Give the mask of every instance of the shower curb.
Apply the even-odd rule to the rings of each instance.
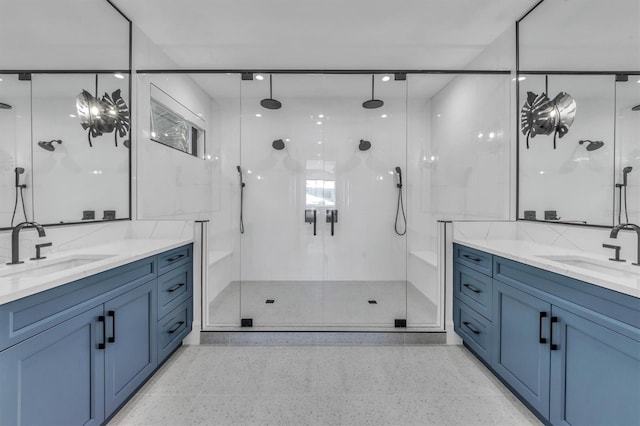
[[[201,331],[200,336],[200,344],[205,345],[306,345],[312,346],[333,345],[415,345],[446,344],[446,332],[294,332],[253,331],[249,332],[235,331]]]

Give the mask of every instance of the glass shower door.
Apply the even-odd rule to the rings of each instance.
[[[245,231],[241,237],[240,306],[241,318],[254,327],[279,328],[320,326],[323,322],[322,308],[323,248],[321,214],[330,192],[324,185],[323,144],[322,109],[322,100],[318,93],[322,90],[322,77],[305,75],[276,75],[272,76],[273,94],[269,94],[269,75],[265,75],[263,80],[242,81],[242,128],[240,162],[246,180],[244,214]],[[283,104],[280,109],[268,109],[261,106],[260,99],[275,98]]]
[[[400,210],[396,227],[396,215],[399,191],[403,191],[403,204],[406,203],[404,188],[398,188],[399,178],[396,167],[401,171],[406,170],[406,81],[396,81],[392,75],[328,75],[324,77],[325,98],[324,107],[325,115],[324,132],[325,178],[335,189],[335,205],[324,213],[324,311],[325,325],[339,327],[394,328],[396,320],[404,321],[407,317],[407,293],[406,236],[401,234],[407,229]],[[362,103],[374,97],[384,102],[381,107],[373,109],[364,108]],[[375,90],[372,95],[372,82]]]

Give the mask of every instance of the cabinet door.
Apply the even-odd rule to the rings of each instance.
[[[154,280],[132,290],[104,304],[107,326],[107,344],[105,356],[105,416],[109,416],[113,411],[119,407],[153,371],[157,365],[156,322],[156,281]]]
[[[494,310],[496,317],[494,321],[494,342],[493,361],[492,365],[496,372],[520,394],[525,400],[545,417],[549,416],[549,379],[550,357],[548,337],[544,330],[548,331],[551,308],[550,304],[515,288],[498,281],[494,281]],[[546,343],[541,343],[541,339],[546,339]]]
[[[102,314],[102,304],[22,342],[0,353],[0,425],[100,425],[104,417],[104,350],[98,349],[98,344],[103,343],[103,323],[99,323],[98,319]]]
[[[587,311],[578,315],[553,306],[553,316],[558,318],[558,322],[554,324],[553,343],[557,345],[557,350],[551,351],[551,424],[559,425],[640,425],[640,332],[628,329],[625,335],[613,330],[621,327],[612,320],[597,314],[592,315]]]

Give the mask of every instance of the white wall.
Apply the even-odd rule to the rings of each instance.
[[[0,69],[9,70],[48,70],[57,69],[76,70],[80,69],[93,70],[128,70],[128,47],[129,43],[128,22],[104,0],[21,0],[21,1],[3,1],[0,18]]]
[[[214,162],[206,156],[208,149],[200,156],[193,156],[152,141],[150,135],[150,104],[152,85],[164,92],[175,101],[176,108],[180,114],[209,133],[211,129],[212,115],[212,100],[189,76],[182,74],[138,74],[136,81],[136,141],[135,145],[136,201],[136,218],[141,219],[184,219],[203,220],[211,218]],[[142,33],[135,28],[134,61],[136,69],[145,69],[151,64],[163,64],[170,67],[171,61]]]
[[[242,280],[405,280],[406,240],[394,232],[397,192],[394,168],[400,165],[406,174],[406,126],[405,81],[378,82],[376,97],[385,100],[385,107],[375,110],[364,109],[361,105],[370,92],[370,76],[279,76],[280,87],[277,97],[283,104],[282,110],[270,111],[259,107],[259,100],[265,96],[267,84],[254,81],[243,86],[242,157],[246,176],[245,221],[246,231],[242,238]],[[306,206],[305,187],[307,180],[324,180],[336,183],[335,207]],[[304,209],[316,209],[318,215],[317,236],[313,236],[312,225],[304,223]],[[326,219],[326,209],[338,209],[338,221],[333,237]],[[285,139],[286,150],[276,152],[270,144],[276,139]],[[372,143],[371,149],[363,152],[357,149],[361,138]]]
[[[589,70],[630,71],[640,69],[640,3],[636,0],[617,0],[613,1],[591,0],[546,0],[520,23],[520,70],[558,70],[585,71]]]

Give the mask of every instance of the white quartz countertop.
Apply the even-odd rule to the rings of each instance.
[[[48,255],[46,259],[38,261],[29,260],[20,265],[4,265],[0,266],[0,305],[50,289],[120,266],[194,242],[190,239],[127,239],[118,241],[77,249],[58,252]],[[73,256],[84,257],[106,257],[84,265],[72,266],[65,270],[49,273],[39,276],[28,276],[28,270],[53,263],[57,261],[75,257]],[[7,276],[2,275],[23,269],[27,272],[24,277],[19,274]]]
[[[454,238],[454,242],[466,246],[490,253],[495,255],[576,279],[615,291],[640,298],[640,266],[631,265],[631,260],[620,266],[622,272],[609,274],[605,272],[595,271],[549,259],[540,256],[546,256],[553,255],[579,258],[586,260],[590,259],[596,262],[608,262],[608,257],[587,252],[558,247],[522,240],[489,240],[458,238]]]

